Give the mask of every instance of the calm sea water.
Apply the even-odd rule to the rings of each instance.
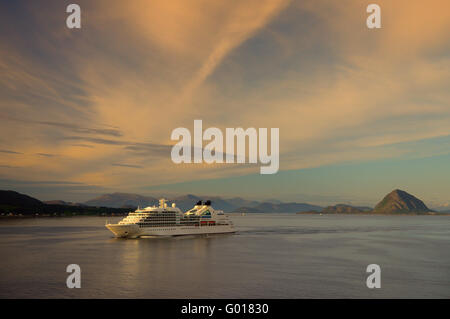
[[[115,239],[104,226],[106,218],[86,217],[0,220],[0,298],[383,298],[450,298],[450,216],[328,216],[277,214],[249,214],[245,216],[231,216],[239,232],[233,235],[217,235],[213,237],[182,237],[158,239]],[[81,268],[82,288],[69,290],[66,285],[66,268],[67,264],[78,264]],[[366,266],[373,263],[381,266],[381,289],[367,289],[366,284]]]

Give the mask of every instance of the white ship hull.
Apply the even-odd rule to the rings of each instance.
[[[152,227],[140,228],[136,225],[107,224],[106,226],[116,237],[123,238],[136,238],[144,236],[175,236],[190,235],[213,234],[229,233],[233,233],[236,231],[232,225],[203,226],[189,226],[157,227]]]

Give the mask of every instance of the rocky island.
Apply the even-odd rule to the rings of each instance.
[[[333,206],[328,206],[319,212],[315,211],[299,212],[297,214],[352,214],[367,214],[394,215],[448,215],[448,213],[442,212],[436,212],[428,208],[423,201],[403,190],[396,189],[388,194],[372,209],[369,207],[357,207],[344,204],[340,204]]]

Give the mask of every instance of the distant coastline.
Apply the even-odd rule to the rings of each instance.
[[[268,202],[251,201],[240,198],[224,199],[217,197],[211,197],[219,209],[223,210],[227,213],[237,215],[260,213],[283,213],[325,215],[394,215],[398,216],[409,215],[433,215],[446,216],[450,215],[450,211],[439,212],[431,210],[418,198],[404,191],[397,189],[386,195],[374,208],[363,206],[353,206],[346,204],[339,204],[332,206],[322,207],[305,203],[285,203],[275,200]],[[139,207],[151,206],[153,198],[134,194],[118,193],[106,194],[85,203],[75,203],[58,200],[43,202],[33,197],[10,190],[0,190],[0,218],[49,217],[94,216],[123,216]],[[172,199],[180,209],[185,210],[184,206],[190,206],[200,198],[191,194]],[[121,205],[124,207],[110,207],[113,205]]]
[[[378,216],[376,215],[383,216],[450,216],[450,212],[438,212],[416,213],[400,213],[376,212],[370,211],[358,213],[325,213],[313,211],[310,211],[306,212],[298,212],[294,214],[301,215],[337,215],[368,216]]]
[[[340,204],[333,206],[329,206],[318,212],[316,211],[298,212],[295,214],[315,214],[326,215],[335,214],[368,215],[393,215],[397,216],[412,215],[450,215],[450,212],[437,212],[430,209],[425,205],[425,203],[416,197],[402,190],[397,189],[386,195],[372,210],[370,207],[356,207],[344,204]]]
[[[93,207],[93,206],[67,204],[47,204],[27,195],[21,194],[17,192],[8,190],[8,191],[0,190],[0,217],[4,218],[29,217],[57,217],[80,216],[120,216],[125,215],[131,210],[128,208]]]

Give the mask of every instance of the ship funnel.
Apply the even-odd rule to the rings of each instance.
[[[167,206],[166,201],[167,200],[163,198],[159,200],[159,207],[162,208],[166,208]]]
[[[175,208],[176,206],[176,204],[174,203],[172,203],[172,208]]]

